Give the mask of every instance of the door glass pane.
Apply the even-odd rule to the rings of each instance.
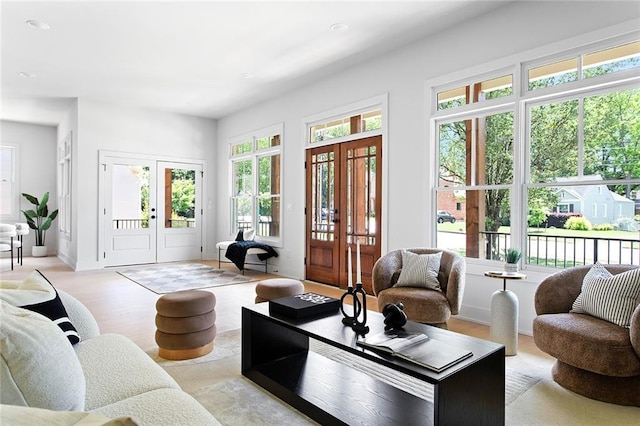
[[[335,192],[335,174],[334,176],[335,158],[333,152],[312,155],[312,182],[311,213],[312,217],[311,232],[311,238],[326,241],[334,241],[335,237],[334,232]]]
[[[375,210],[376,202],[375,198],[376,190],[375,186],[376,180],[376,164],[375,147],[361,147],[354,149],[348,149],[347,154],[347,189],[346,193],[347,201],[347,240],[348,244],[354,244],[358,241],[364,245],[374,245],[377,226]]]
[[[165,228],[191,228],[196,227],[195,211],[196,193],[195,170],[181,169],[173,168],[175,169],[165,168],[165,204],[164,208],[165,216]]]
[[[145,166],[139,166],[114,164],[112,176],[112,204],[113,229],[136,229],[149,227],[149,167]]]

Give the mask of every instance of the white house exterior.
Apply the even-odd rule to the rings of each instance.
[[[613,192],[609,190],[607,186],[602,184],[593,184],[595,185],[564,187],[558,189],[558,203],[555,208],[555,212],[562,213],[580,213],[594,225],[607,224],[616,224],[620,219],[627,218],[633,218],[634,214],[634,201]],[[583,180],[603,181],[601,175],[592,175],[590,176],[584,176]],[[576,178],[559,178],[558,182],[574,180]]]

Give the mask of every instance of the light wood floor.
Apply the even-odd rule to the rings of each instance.
[[[152,292],[117,273],[118,268],[110,268],[99,270],[75,272],[56,257],[43,258],[25,257],[23,266],[15,266],[14,271],[9,270],[8,259],[2,259],[2,269],[0,273],[1,280],[20,280],[36,269],[40,270],[56,287],[69,293],[84,303],[94,315],[103,333],[118,333],[127,336],[143,349],[155,347],[155,304],[160,295]],[[217,287],[209,289],[216,295],[216,325],[219,333],[240,328],[241,324],[241,306],[255,303],[255,282]],[[519,356],[525,357],[527,361],[544,366],[550,366],[554,359],[539,350],[534,343],[532,337],[519,334]],[[489,326],[461,320],[454,317],[449,322],[449,330],[468,335],[489,340]],[[338,298],[343,294],[343,290],[327,285],[306,281],[304,290]],[[245,274],[257,281],[274,275],[248,269]],[[369,296],[366,307],[376,310],[376,298]],[[222,268],[238,272],[231,263],[223,263]],[[204,261],[200,262],[217,268],[217,261]]]

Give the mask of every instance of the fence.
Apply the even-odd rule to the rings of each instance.
[[[526,263],[533,265],[560,267],[564,268],[598,262],[606,264],[640,264],[640,240],[570,236],[556,236],[550,235],[528,234],[527,238]],[[485,236],[487,259],[502,260],[502,256],[509,245],[510,236],[506,233],[492,232],[482,232]]]

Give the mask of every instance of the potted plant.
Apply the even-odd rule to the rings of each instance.
[[[519,267],[518,263],[521,258],[521,251],[516,248],[509,248],[506,253],[506,257],[505,272],[510,273],[514,273],[518,272]]]
[[[46,232],[50,227],[53,221],[58,216],[58,211],[57,209],[49,214],[47,203],[49,199],[49,192],[46,192],[40,201],[35,196],[25,193],[21,193],[29,202],[35,206],[35,209],[23,210],[22,211],[30,228],[35,231],[35,244],[32,248],[32,256],[37,257],[46,256],[47,250],[45,243],[45,238]]]

